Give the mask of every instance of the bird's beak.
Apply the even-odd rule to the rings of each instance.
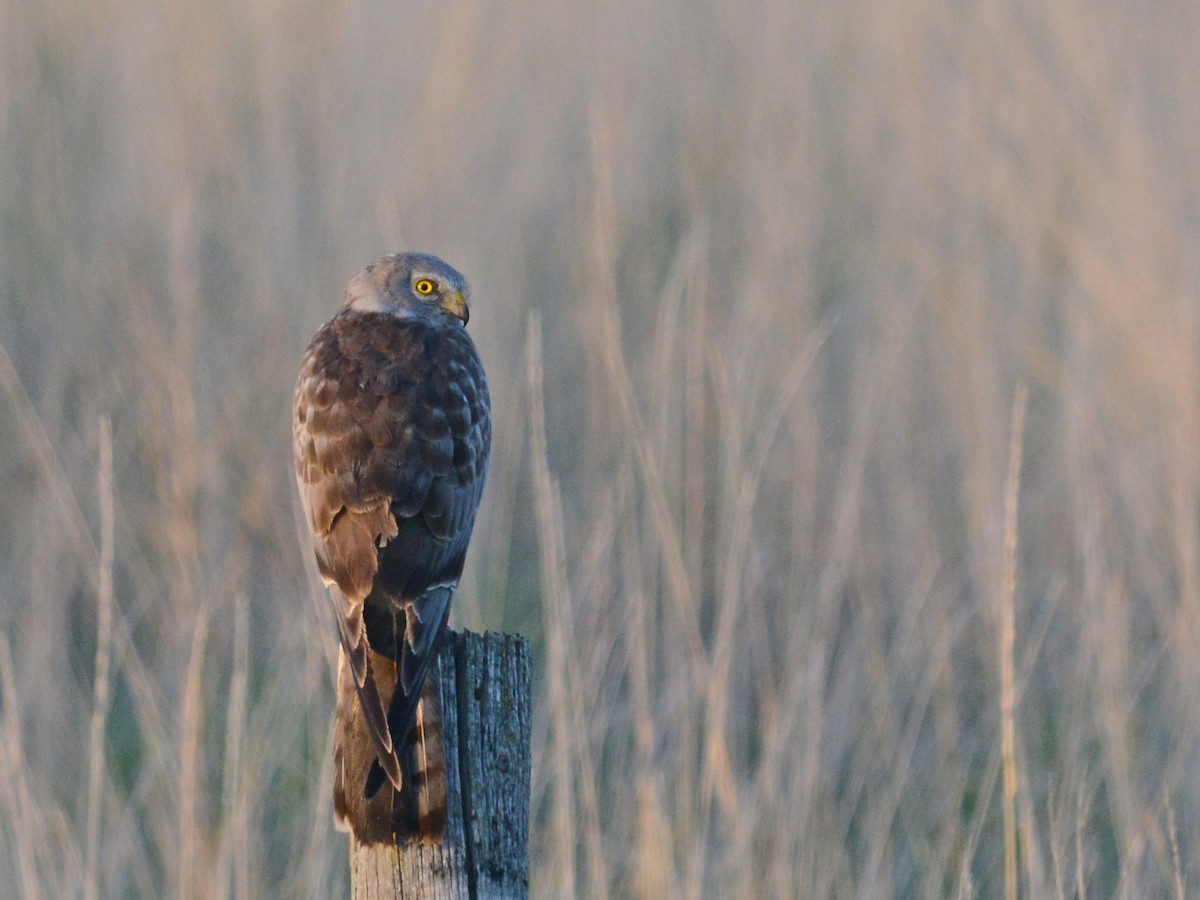
[[[462,320],[465,326],[469,319],[469,310],[464,295],[460,291],[456,291],[445,296],[442,305],[443,309]]]

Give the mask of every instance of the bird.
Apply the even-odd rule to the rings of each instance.
[[[302,359],[293,403],[293,440],[296,481],[319,572],[334,602],[339,650],[334,736],[334,808],[336,825],[364,843],[442,840],[448,812],[434,664],[446,632],[451,602],[461,576],[487,474],[492,431],[490,394],[482,361],[467,331],[470,295],[465,278],[445,261],[425,253],[394,253],[371,263],[350,281],[341,309],[315,333]]]

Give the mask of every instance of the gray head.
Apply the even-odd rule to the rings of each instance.
[[[384,257],[368,266],[349,283],[344,304],[362,312],[382,312],[402,318],[418,318],[434,321],[444,316],[458,318],[465,326],[469,316],[468,304],[469,294],[465,278],[447,263],[431,255],[419,253],[399,253]]]

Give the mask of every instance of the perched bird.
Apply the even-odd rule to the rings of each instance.
[[[349,284],[342,309],[315,334],[303,358],[294,400],[293,435],[297,482],[319,570],[335,602],[340,645],[335,736],[335,813],[340,826],[351,829],[360,843],[405,839],[440,839],[446,823],[446,796],[436,684],[429,676],[445,632],[451,600],[459,581],[487,473],[491,436],[490,398],[482,362],[466,330],[469,294],[464,278],[444,261],[426,254],[402,253],[384,257],[360,272]]]

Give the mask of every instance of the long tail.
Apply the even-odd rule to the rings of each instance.
[[[440,702],[440,677],[436,663],[429,668],[410,732],[396,739],[403,784],[398,792],[386,777],[377,785],[379,768],[377,750],[365,726],[354,677],[343,659],[339,667],[334,759],[335,769],[334,796],[335,818],[340,829],[352,831],[359,843],[401,842],[419,840],[438,842],[443,838],[447,815],[447,786]],[[370,667],[385,707],[389,703],[397,682],[397,667],[394,661],[372,651]]]

